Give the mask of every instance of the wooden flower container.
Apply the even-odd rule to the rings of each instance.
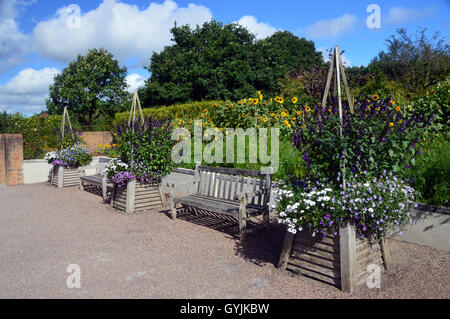
[[[315,237],[305,231],[294,234],[286,231],[285,242],[280,257],[278,268],[284,270],[290,270],[338,287],[347,292],[351,292],[355,290],[357,286],[365,283],[370,274],[367,270],[367,266],[371,264],[376,264],[389,270],[390,264],[390,257],[385,239],[370,244],[369,240],[362,240],[356,237],[354,225],[350,224],[345,227],[340,228],[337,236]]]
[[[111,206],[128,214],[145,210],[157,208],[167,207],[166,197],[160,183],[158,184],[142,184],[133,179],[129,181],[125,187],[121,187],[114,184],[111,200]]]
[[[60,165],[56,165],[52,167],[51,178],[51,184],[59,188],[76,186],[80,186],[80,172],[78,168],[68,168]]]

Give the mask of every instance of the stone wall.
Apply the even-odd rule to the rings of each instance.
[[[13,186],[23,184],[24,180],[23,175],[23,142],[21,134],[0,134],[0,183],[5,183],[9,186]]]

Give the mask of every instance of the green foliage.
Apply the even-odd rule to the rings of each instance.
[[[119,110],[123,102],[127,97],[125,76],[127,71],[126,67],[121,68],[116,60],[114,60],[112,55],[103,49],[92,49],[84,56],[78,55],[77,60],[71,63],[59,74],[55,76],[54,83],[50,86],[49,91],[50,98],[47,102],[47,107],[50,114],[62,114],[64,107],[67,107],[70,112],[82,126],[89,126],[93,124],[96,119],[102,116],[113,116],[116,111]]]
[[[441,82],[433,88],[432,88],[424,94],[416,99],[412,102],[411,109],[424,114],[430,114],[434,115],[433,124],[433,132],[448,132],[450,125],[450,76],[446,80]]]
[[[143,183],[160,182],[162,177],[170,173],[174,166],[174,164],[171,159],[171,152],[175,141],[171,141],[171,122],[168,120],[159,120],[146,117],[143,124],[139,121],[133,124],[129,125],[125,121],[118,125],[113,137],[113,144],[117,144],[116,151],[121,162],[127,164],[127,172],[129,177],[133,176]],[[118,181],[123,178],[120,176],[114,176],[113,181]]]
[[[421,153],[418,157],[411,173],[413,185],[421,194],[422,198],[426,203],[450,207],[450,183],[449,179],[450,173],[450,137],[448,132],[430,136],[421,143]]]
[[[181,104],[151,108],[146,108],[142,109],[144,117],[153,117],[161,120],[166,119],[173,119],[180,118],[184,120],[193,119],[198,117],[200,113],[204,110],[210,110],[215,106],[223,101],[216,101],[212,100],[212,101],[193,102]],[[113,124],[116,125],[129,120],[130,111],[125,111],[127,112],[117,113],[115,117]]]
[[[16,116],[9,127],[8,133],[22,134],[23,140],[23,147],[24,159],[37,159],[42,158],[48,150],[59,148],[60,143],[59,139],[55,133],[55,130],[58,130],[61,122],[61,116],[50,116],[46,118],[36,115],[35,115],[27,118],[20,116]]]
[[[308,163],[309,173],[313,176],[333,177],[345,167],[347,181],[355,173],[367,176],[380,177],[384,171],[393,172],[397,175],[404,177],[409,165],[415,163],[416,147],[430,123],[430,116],[415,112],[411,112],[397,105],[394,100],[380,100],[375,95],[372,100],[367,98],[355,104],[355,112],[353,115],[346,104],[343,108],[343,116],[342,135],[341,137],[338,107],[336,101],[325,109],[315,106],[314,110],[303,122],[299,122],[293,133],[293,141],[299,150],[304,152],[304,160]]]
[[[450,46],[438,33],[428,36],[425,28],[414,35],[408,35],[405,29],[397,29],[397,35],[392,36],[386,40],[387,44],[387,51],[381,51],[377,57],[372,61],[369,67],[378,72],[386,75],[389,80],[393,80],[402,84],[409,92],[421,92],[443,80],[450,74]]]
[[[158,105],[206,99],[237,100],[244,96],[248,96],[257,90],[262,90],[275,94],[278,90],[278,79],[300,63],[307,65],[322,63],[321,54],[315,51],[313,43],[299,38],[288,32],[278,32],[268,38],[255,42],[255,36],[246,29],[238,24],[223,24],[213,20],[193,29],[188,26],[175,27],[171,29],[175,44],[167,47],[159,53],[153,53],[148,69],[152,74],[143,91],[143,105]]]

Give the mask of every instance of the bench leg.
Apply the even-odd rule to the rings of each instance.
[[[82,192],[84,190],[83,183],[83,182],[84,181],[80,180],[79,188]]]
[[[170,203],[171,217],[172,219],[176,219],[177,218],[177,214],[175,205],[174,201],[173,190],[171,190],[170,195]]]
[[[107,199],[107,185],[106,178],[105,176],[102,180],[102,196],[104,201],[108,200]]]
[[[245,197],[242,197],[240,202],[239,215],[238,217],[239,227],[240,240],[244,240],[246,234],[247,228],[247,216],[246,209],[247,201]]]

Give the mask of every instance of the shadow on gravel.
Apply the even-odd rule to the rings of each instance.
[[[177,218],[182,220],[206,227],[219,231],[227,235],[234,240],[239,240],[239,229],[236,221],[232,219],[222,215],[206,212],[201,212],[197,214],[192,211],[182,209],[178,209]],[[169,216],[170,212],[169,210],[166,214]]]
[[[197,214],[193,211],[182,209],[178,209],[177,218],[189,222],[222,232],[235,241],[235,246],[236,254],[242,258],[259,266],[269,263],[276,267],[278,263],[279,258],[283,243],[286,230],[282,224],[271,222],[267,229],[260,230],[247,235],[244,241],[241,242],[239,238],[239,228],[237,222],[232,218],[228,218],[222,215],[202,211]],[[260,226],[249,221],[247,225],[251,228]],[[170,211],[164,209],[164,213],[170,218]]]
[[[276,269],[278,263],[285,235],[286,229],[282,224],[271,222],[267,229],[262,230],[248,235],[243,242],[236,240],[236,254],[248,261],[260,266],[269,263],[273,265]]]

